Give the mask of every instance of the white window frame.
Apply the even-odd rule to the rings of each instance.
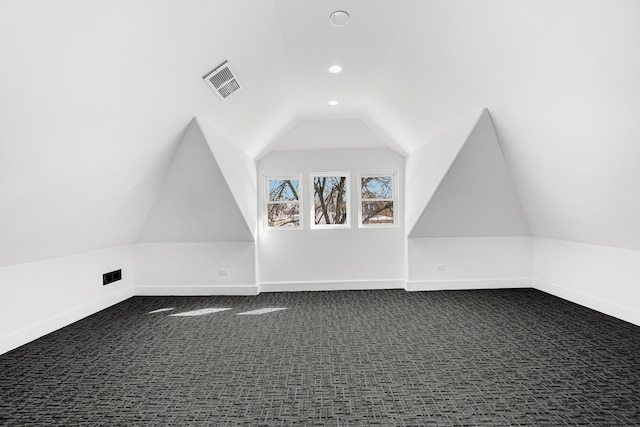
[[[358,181],[357,185],[358,189],[358,228],[390,228],[399,227],[399,207],[398,176],[398,172],[368,172],[366,173],[360,173],[358,177]],[[363,224],[363,211],[362,207],[363,203],[369,201],[393,201],[393,223],[387,224]],[[391,177],[392,185],[392,197],[383,199],[364,199],[362,196],[362,179],[370,177],[387,177]]]
[[[264,217],[263,222],[263,226],[265,230],[282,230],[295,231],[304,229],[304,186],[302,176],[301,174],[270,174],[266,175],[263,175],[263,205],[262,212]],[[269,222],[268,209],[270,204],[281,204],[292,203],[291,201],[275,202],[269,200],[269,180],[298,180],[298,198],[299,226],[295,227],[281,227],[269,226]]]
[[[352,209],[351,202],[351,195],[352,189],[350,172],[340,171],[342,172],[315,172],[309,173],[310,202],[309,215],[309,219],[310,229],[316,230],[321,229],[347,229],[351,228],[351,213]],[[346,215],[346,219],[344,224],[316,224],[315,219],[315,195],[314,180],[318,177],[342,177],[342,176],[346,177],[346,206],[347,210]]]

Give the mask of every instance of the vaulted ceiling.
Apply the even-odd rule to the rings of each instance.
[[[381,141],[404,155],[414,151],[467,116],[488,108],[533,235],[640,249],[640,46],[640,3],[635,0],[325,0],[170,0],[164,1],[0,0],[0,266],[132,242],[145,219],[182,134],[195,115],[256,160],[273,149],[292,149],[291,134],[302,128],[339,120],[339,126],[366,127]],[[223,104],[203,82],[201,77],[225,60],[229,60],[244,88]],[[344,27],[331,26],[328,17],[334,10],[348,10],[352,20]],[[337,63],[345,68],[339,75],[329,74],[326,68]],[[337,107],[327,105],[332,98],[341,101]]]

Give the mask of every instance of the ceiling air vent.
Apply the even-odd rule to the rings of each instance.
[[[222,101],[226,100],[228,97],[242,88],[228,62],[226,61],[216,69],[202,78]]]

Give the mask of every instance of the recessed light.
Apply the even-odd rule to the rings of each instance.
[[[331,106],[335,106],[339,105],[339,101],[335,100],[331,100],[330,102],[329,100],[329,105]]]
[[[346,11],[336,11],[330,15],[330,22],[335,26],[342,26],[346,25],[349,20],[350,16]]]
[[[333,74],[336,74],[341,72],[342,70],[342,66],[336,64],[329,67],[328,71]]]

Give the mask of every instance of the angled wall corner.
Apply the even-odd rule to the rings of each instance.
[[[195,119],[215,160],[243,218],[252,235],[252,240],[256,241],[257,231],[258,194],[257,187],[257,162],[237,146],[229,142],[221,135],[204,119],[197,117]]]
[[[459,152],[472,132],[483,112],[479,112],[459,120],[455,125],[426,143],[405,157],[405,231],[408,236],[420,218]]]
[[[232,191],[240,191],[237,185],[231,185],[220,165],[224,164],[227,170],[232,164],[239,169],[243,169],[245,164],[239,165],[228,158],[224,149],[213,151],[212,145],[204,135],[198,121],[194,119],[190,124],[172,162],[145,222],[141,228],[137,241],[142,243],[165,242],[255,242],[255,220],[248,224],[245,212],[248,208],[241,209]],[[247,168],[254,168],[246,172],[255,176],[255,163],[245,161]],[[256,203],[257,193],[242,195],[243,200],[251,198]],[[215,141],[215,144],[229,144],[225,141]]]
[[[459,143],[461,147],[450,163],[448,169],[432,193],[433,182],[424,182],[424,190],[419,197],[423,199],[431,194],[423,210],[410,226],[408,237],[487,237],[530,236],[530,229],[506,164],[488,111],[484,109],[467,137]],[[414,183],[412,190],[415,194],[419,188],[419,183]],[[417,196],[407,192],[407,199]],[[454,147],[456,141],[450,141]]]

